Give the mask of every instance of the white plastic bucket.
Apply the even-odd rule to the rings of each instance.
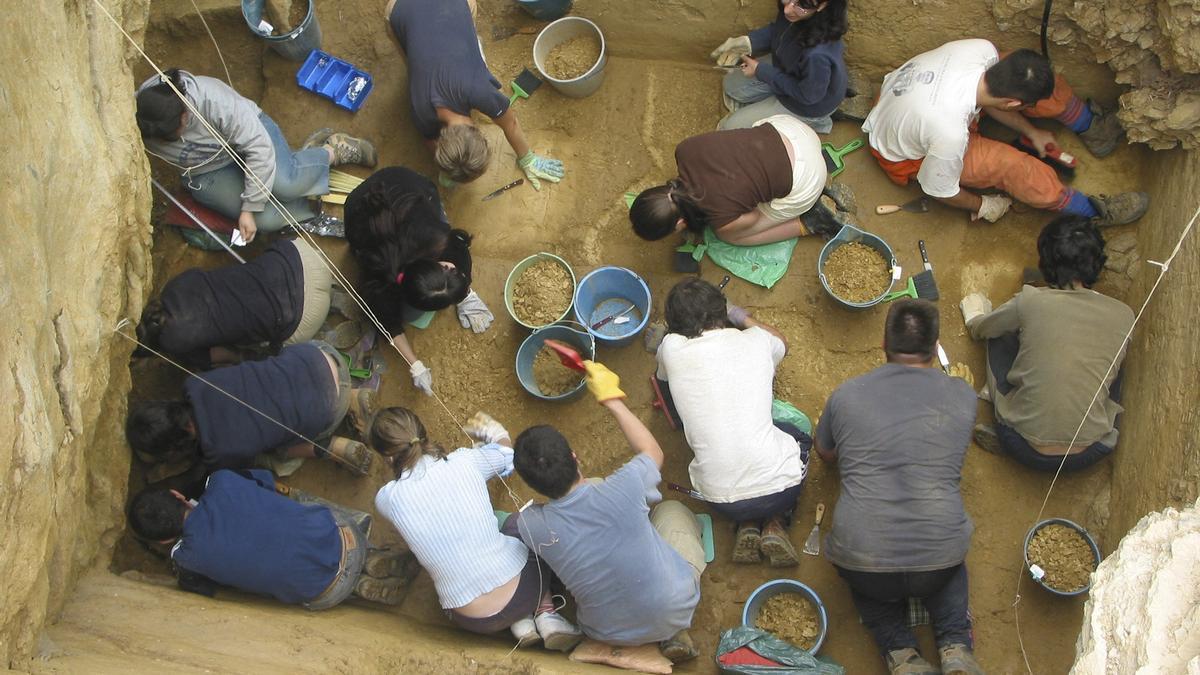
[[[565,96],[576,98],[582,98],[590,95],[598,89],[602,83],[607,60],[606,45],[603,34],[597,25],[591,21],[581,17],[569,16],[551,22],[538,34],[533,47],[533,54],[535,65],[544,79]],[[570,39],[582,35],[594,35],[600,42],[600,55],[596,63],[581,76],[568,80],[560,80],[548,74],[544,63],[551,51],[560,44]]]

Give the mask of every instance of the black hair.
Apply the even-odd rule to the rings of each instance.
[[[709,223],[709,216],[698,204],[697,197],[686,189],[681,179],[675,178],[662,185],[642,191],[635,199],[630,208],[629,217],[635,233],[644,240],[655,241],[666,237],[675,231],[676,224],[682,217],[688,230],[698,234],[702,233]]]
[[[557,499],[567,494],[579,477],[578,464],[566,439],[553,426],[539,425],[527,429],[518,436],[514,445],[514,466],[519,476],[536,491],[552,499]]]
[[[187,508],[168,488],[147,488],[136,495],[131,502],[128,512],[128,523],[135,535],[143,539],[155,542],[176,539],[181,536]]]
[[[1006,56],[985,71],[984,80],[989,94],[995,97],[1016,99],[1026,106],[1034,106],[1038,101],[1048,98],[1053,93],[1055,81],[1054,73],[1049,60],[1037,52],[1027,49],[1019,49]]]
[[[420,260],[412,263],[405,269],[400,288],[404,301],[413,308],[423,311],[436,311],[462,301],[470,291],[471,281],[470,276],[457,268],[446,268],[439,261],[427,260]]]
[[[1091,219],[1075,215],[1065,215],[1057,218],[1045,226],[1038,237],[1039,269],[1048,284],[1056,288],[1070,288],[1075,280],[1081,283],[1090,289],[1098,278],[1107,259],[1104,249],[1105,242],[1099,230]]]
[[[714,285],[697,277],[691,277],[676,284],[671,290],[666,300],[665,315],[668,331],[689,338],[697,337],[705,330],[729,327],[727,316],[726,300],[721,291]]]
[[[169,319],[170,315],[165,309],[160,299],[156,298],[148,302],[142,313],[141,318],[135,330],[139,342],[153,349],[159,349],[159,338]]]
[[[136,121],[141,135],[146,138],[170,141],[176,140],[185,106],[176,93],[166,82],[161,81],[138,92],[136,99]],[[179,68],[168,69],[164,74],[179,91],[186,95],[186,89]]]
[[[825,43],[840,40],[848,30],[848,0],[828,0],[826,8],[803,20],[790,23],[782,39],[790,39],[791,43],[801,48],[806,49]],[[812,10],[817,8],[826,0],[797,0],[798,7]],[[778,17],[784,17],[783,5],[779,4]]]
[[[192,422],[192,408],[186,401],[172,400],[174,401],[142,401],[132,405],[125,426],[126,438],[133,451],[142,457],[165,458],[174,454],[197,451],[199,447],[198,438],[188,431],[188,427]]]
[[[916,299],[903,299],[892,303],[885,320],[884,348],[890,362],[893,355],[917,356],[927,361],[934,358],[939,334],[939,314],[936,305],[926,300]]]

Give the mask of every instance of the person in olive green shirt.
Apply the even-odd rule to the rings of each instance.
[[[994,403],[996,424],[975,426],[975,440],[983,449],[1008,456],[1033,469],[1074,471],[1090,466],[1112,453],[1117,445],[1121,372],[1127,337],[1135,316],[1126,304],[1092,290],[1106,260],[1103,238],[1091,220],[1076,216],[1063,216],[1049,223],[1038,237],[1039,268],[1049,287],[1024,286],[1018,294],[994,311],[985,295],[973,292],[962,300],[961,306],[968,331],[974,339],[987,339],[987,385],[984,396]]]

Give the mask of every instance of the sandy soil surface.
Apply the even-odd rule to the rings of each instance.
[[[474,234],[475,288],[496,315],[495,325],[479,336],[461,328],[451,310],[439,313],[428,329],[409,332],[416,351],[433,372],[435,387],[451,414],[412,387],[404,363],[387,351],[381,403],[409,406],[419,413],[433,438],[450,447],[466,441],[456,424],[483,409],[516,433],[532,424],[555,423],[571,441],[588,475],[605,476],[631,457],[613,421],[587,395],[559,404],[540,401],[523,391],[514,374],[514,354],[527,332],[505,314],[503,282],[516,261],[541,250],[566,258],[578,276],[606,263],[629,267],[645,278],[653,293],[652,319],[660,318],[662,298],[681,276],[671,271],[671,244],[642,242],[631,233],[621,194],[659,183],[675,174],[673,147],[682,139],[714,128],[721,114],[720,73],[705,65],[609,58],[603,87],[589,99],[566,99],[547,85],[514,106],[534,150],[564,161],[567,177],[536,192],[526,184],[486,203],[480,197],[522,175],[498,127],[479,120],[493,147],[493,163],[483,178],[443,195],[451,221]],[[927,214],[873,215],[874,205],[909,201],[919,190],[894,186],[863,150],[847,156],[847,170],[838,178],[856,188],[861,224],[888,241],[907,275],[921,270],[917,239],[925,239],[941,293],[942,341],[952,360],[966,362],[982,382],[984,350],[965,333],[956,304],[965,293],[983,290],[998,304],[1019,290],[1022,267],[1036,264],[1035,239],[1047,216],[1020,206],[997,224],[971,224],[966,214],[935,204]],[[851,312],[828,298],[815,275],[820,240],[804,240],[797,246],[788,275],[769,291],[735,279],[725,291],[731,300],[784,331],[793,346],[778,372],[775,392],[817,420],[827,396],[839,383],[881,364],[882,308]],[[343,2],[322,17],[326,48],[373,73],[377,88],[357,116],[312,99],[294,87],[295,64],[266,56],[263,106],[296,145],[318,125],[342,128],[375,140],[383,166],[402,163],[433,177],[432,163],[410,126],[397,126],[398,110],[407,107],[407,90],[396,83],[405,66],[374,2]],[[968,561],[978,658],[990,672],[1022,671],[1012,605],[1022,565],[1021,544],[1051,479],[971,446],[961,485],[976,531]],[[756,586],[777,577],[798,578],[819,592],[829,613],[830,631],[822,651],[855,673],[883,672],[883,666],[835,570],[823,558],[806,556],[798,567],[783,570],[729,563],[734,525],[715,516],[716,561],[707,569],[692,633],[704,657],[680,668],[679,672],[713,673],[712,656],[720,630],[739,624],[743,601]],[[1021,586],[1020,620],[1030,661],[1038,672],[1064,672],[1072,661],[1083,600],[1051,597],[1026,580]],[[664,480],[687,484],[688,446],[651,406],[654,359],[637,343],[618,349],[601,348],[597,357],[622,377],[629,405],[650,427],[667,452]],[[505,88],[523,67],[532,67],[533,21],[505,2],[482,0],[478,22],[488,63]],[[291,480],[297,486],[335,501],[370,511],[375,490],[388,479],[380,463],[367,478],[356,478],[328,463],[310,461]],[[1058,142],[1083,161],[1075,186],[1089,192],[1114,192],[1135,186],[1143,152],[1125,147],[1103,162],[1092,159],[1073,136],[1062,131]],[[1045,513],[1094,526],[1093,503],[1106,503],[1110,466],[1105,464],[1061,479]],[[814,457],[791,537],[801,544],[818,501],[834,507],[839,489],[835,470]],[[185,250],[172,232],[161,232],[155,252],[159,282],[191,265],[227,265],[226,255]],[[166,395],[181,379],[165,365],[148,363],[135,368],[135,398]],[[423,575],[399,612],[432,624],[446,624],[429,579]],[[512,510],[535,495],[515,476],[492,487],[496,508]],[[128,542],[121,544],[115,568],[154,568],[153,561]],[[852,124],[841,123],[824,139],[839,147],[862,133]],[[335,261],[352,274],[343,241],[323,241]],[[372,537],[378,544],[399,540],[387,522],[378,519]],[[209,43],[197,40],[176,48],[174,62],[186,65],[189,48],[200,54]],[[705,260],[700,275],[716,284],[725,273]],[[501,662],[508,647],[497,637],[495,659]],[[921,638],[932,657],[932,634],[923,628]],[[980,405],[980,421],[991,420],[990,407]],[[688,507],[705,512],[705,505],[688,500]],[[463,641],[486,640],[463,634]]]

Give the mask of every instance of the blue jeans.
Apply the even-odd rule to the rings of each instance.
[[[788,110],[777,98],[769,85],[756,78],[745,77],[737,67],[727,73],[723,81],[723,92],[741,106],[720,121],[719,126],[721,130],[750,128],[758,121],[774,115],[789,115],[801,121],[818,133],[829,133],[833,126],[832,118],[828,116],[817,118],[802,117]],[[771,64],[771,55],[764,55],[758,61]]]
[[[318,215],[306,198],[326,194],[329,190],[329,158],[326,149],[318,147],[293,152],[276,123],[263,112],[259,118],[271,139],[275,152],[276,170],[272,193],[297,222],[304,221]],[[245,188],[245,174],[237,164],[232,163],[217,170],[185,177],[183,182],[197,202],[235,220],[240,216],[242,203],[241,195]],[[257,228],[262,231],[271,232],[279,230],[288,224],[282,213],[268,201],[263,211],[255,214]]]
[[[928,609],[938,648],[955,644],[973,648],[972,623],[968,605],[968,579],[965,563],[939,570],[919,572],[860,572],[837,567],[838,573],[849,585],[853,600],[864,624],[872,634],[882,654],[909,647],[916,649],[919,643],[908,623],[908,597],[921,598]]]

